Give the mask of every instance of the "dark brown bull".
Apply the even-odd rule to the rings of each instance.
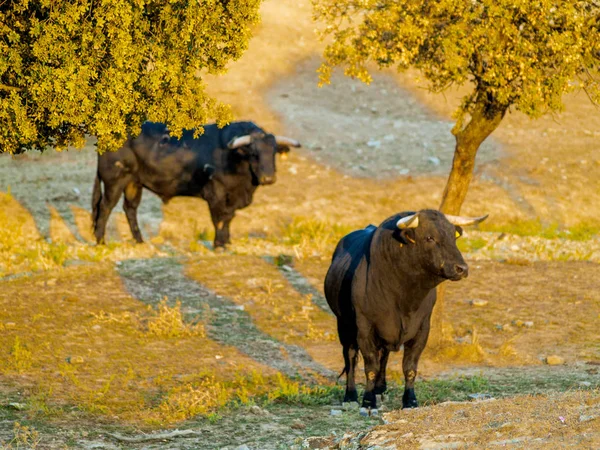
[[[128,140],[120,150],[99,155],[97,172],[92,199],[92,211],[95,237],[98,243],[104,242],[105,228],[110,213],[123,194],[124,209],[133,236],[137,242],[144,242],[137,221],[137,209],[140,203],[143,188],[152,191],[165,202],[176,196],[187,196],[200,197],[207,201],[215,231],[214,248],[222,247],[230,242],[229,226],[237,210],[250,205],[257,186],[272,184],[276,178],[275,154],[289,152],[289,147],[300,147],[299,143],[292,139],[267,133],[252,122],[235,122],[222,128],[212,125],[206,125],[201,136],[195,139],[193,130],[185,130],[181,139],[170,137],[165,124],[146,122],[139,136]],[[101,181],[104,185],[104,193],[101,188]]]
[[[325,281],[325,295],[330,306],[337,318],[339,339],[342,345],[347,383],[344,402],[358,401],[355,380],[355,369],[359,350],[363,357],[367,382],[360,413],[376,412],[376,395],[386,391],[386,368],[390,351],[397,351],[404,346],[403,365],[405,389],[402,401],[404,409],[418,406],[414,390],[418,361],[427,341],[432,311],[436,300],[436,286],[445,280],[457,281],[468,276],[468,267],[454,241],[462,234],[461,226],[473,224],[483,221],[487,216],[475,219],[447,216],[435,210],[422,210],[417,213],[411,212],[401,213],[387,219],[378,227],[372,226],[350,233],[340,241],[335,251]]]

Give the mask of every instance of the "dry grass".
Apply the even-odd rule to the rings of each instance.
[[[598,448],[600,444],[600,391],[580,391],[546,396],[520,396],[508,399],[470,403],[457,403],[451,402],[434,406],[394,412],[385,415],[386,425],[377,426],[359,441],[363,447],[379,446],[392,449],[443,448],[492,448],[504,446],[533,449],[561,448],[565,446],[576,448]]]
[[[202,325],[193,326],[182,322],[180,308],[163,305],[155,312],[126,294],[119,278],[111,267],[103,264],[94,267],[72,268],[24,279],[4,281],[0,299],[0,323],[4,327],[0,339],[0,356],[5,380],[18,387],[24,398],[32,398],[31,410],[60,415],[60,407],[71,405],[86,413],[117,416],[122,420],[137,423],[169,423],[179,419],[164,414],[160,408],[162,396],[188,383],[199,382],[217,374],[219,384],[235,378],[235,372],[256,370],[267,375],[273,373],[230,347],[220,345],[205,337]],[[211,410],[215,405],[208,403],[207,408]]]

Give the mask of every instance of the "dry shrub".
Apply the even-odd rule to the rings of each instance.
[[[148,333],[156,337],[165,338],[185,337],[194,336],[205,337],[205,330],[203,324],[188,324],[184,322],[181,310],[181,302],[177,301],[174,307],[171,307],[167,304],[168,300],[165,296],[158,305],[158,309],[153,317],[149,319],[147,323]]]
[[[183,420],[199,415],[205,415],[217,408],[224,406],[231,397],[233,393],[226,388],[225,384],[216,380],[212,376],[198,383],[189,384],[173,389],[159,407],[161,419],[167,422],[171,422]]]
[[[438,349],[437,354],[437,358],[463,362],[480,362],[484,361],[486,354],[479,342],[477,331],[473,329],[470,343],[462,343],[450,342]]]
[[[13,438],[8,442],[4,442],[0,441],[2,448],[7,450],[16,449],[36,449],[40,443],[41,439],[37,430],[30,426],[21,425],[19,422],[15,422],[13,426]]]
[[[9,359],[6,361],[7,369],[18,373],[22,373],[26,371],[31,368],[33,360],[33,355],[31,351],[23,344],[18,336],[16,336],[14,344],[11,349]]]
[[[167,297],[164,297],[158,305],[157,309],[148,306],[149,316],[142,316],[137,313],[132,313],[128,311],[117,313],[109,313],[102,311],[96,313],[92,313],[93,319],[92,324],[110,323],[128,326],[138,330],[141,336],[147,335],[159,338],[198,337],[205,337],[206,335],[203,323],[190,324],[185,322],[181,310],[181,302],[177,300],[174,306],[169,306]]]

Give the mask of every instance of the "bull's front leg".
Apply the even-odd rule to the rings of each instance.
[[[226,247],[224,246],[230,243],[230,224],[235,214],[235,212],[229,208],[216,206],[210,208],[212,221],[215,229],[214,249]]]
[[[419,359],[426,345],[429,333],[430,325],[430,314],[424,320],[419,330],[413,339],[404,343],[403,367],[403,371],[405,379],[405,388],[402,400],[402,408],[413,408],[418,407],[418,404],[414,389],[414,384],[417,374],[417,368]]]

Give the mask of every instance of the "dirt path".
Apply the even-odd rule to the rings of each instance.
[[[139,259],[122,261],[119,265],[119,273],[126,287],[132,296],[155,307],[164,297],[168,297],[170,305],[179,300],[188,321],[204,320],[209,323],[208,331],[209,337],[220,343],[238,348],[241,352],[262,363],[291,376],[305,374],[307,370],[326,376],[333,376],[331,372],[318,364],[299,346],[284,344],[261,332],[254,324],[249,314],[233,302],[222,296],[216,294],[185,276],[182,263],[174,258],[163,258],[159,259]]]
[[[280,272],[293,287],[302,295],[310,295],[312,303],[329,314],[333,314],[328,304],[326,299],[322,293],[312,285],[308,279],[298,271],[289,265],[277,265]],[[274,259],[271,257],[263,257],[268,262],[274,264]]]

